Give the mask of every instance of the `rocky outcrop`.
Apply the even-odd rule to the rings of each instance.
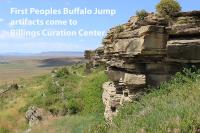
[[[200,11],[194,11],[190,12],[185,12],[175,13],[169,23],[164,18],[160,18],[151,12],[144,20],[140,20],[137,16],[133,17],[126,23],[111,29],[103,40],[103,51],[98,59],[107,64],[107,68],[106,72],[112,82],[106,82],[103,86],[104,91],[103,96],[103,101],[105,105],[105,118],[112,121],[112,117],[117,114],[119,108],[123,103],[128,101],[137,100],[139,96],[143,94],[145,91],[146,86],[158,86],[161,82],[169,80],[176,72],[181,71],[184,67],[199,66],[200,64]]]
[[[52,116],[51,114],[47,112],[43,109],[33,106],[31,108],[30,106],[25,115],[25,117],[27,120],[30,127],[31,127],[34,125],[40,124],[38,123],[44,120],[46,120],[50,117],[52,117]]]
[[[90,72],[92,70],[90,69],[96,68],[96,67],[101,65],[101,66],[103,65],[104,66],[106,61],[105,61],[103,57],[104,57],[104,48],[102,47],[100,47],[95,50],[86,50],[84,54],[85,58],[86,60],[87,58],[86,68],[86,72]]]

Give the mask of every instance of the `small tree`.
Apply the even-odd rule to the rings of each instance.
[[[148,12],[147,11],[143,9],[144,10],[136,11],[136,15],[138,16],[140,20],[144,20],[145,17],[148,16]]]
[[[166,17],[171,17],[173,13],[181,11],[181,7],[177,0],[161,0],[160,3],[159,2],[156,6],[156,10],[161,16]]]

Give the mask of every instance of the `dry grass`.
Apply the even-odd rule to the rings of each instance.
[[[25,113],[23,109],[34,95],[36,95],[43,89],[42,87],[45,76],[40,76],[38,75],[44,75],[48,76],[46,74],[51,72],[54,67],[61,67],[61,66],[81,61],[83,59],[77,58],[58,58],[50,59],[42,58],[44,59],[32,58],[22,58],[18,59],[14,58],[11,58],[7,59],[0,59],[0,85],[7,83],[16,82],[20,85],[23,85],[23,88],[21,88],[17,91],[13,91],[8,93],[5,97],[0,98],[0,133],[18,133],[22,132],[26,129],[28,125],[25,118],[24,113]],[[20,78],[24,79],[26,80],[21,80]],[[40,77],[34,77],[36,76]]]
[[[29,79],[32,77],[37,76],[42,74],[46,74],[50,72],[53,68],[76,63],[81,61],[84,59],[80,58],[51,58],[45,57],[47,58],[40,58],[30,57],[28,58],[7,58],[1,59],[0,57],[0,84],[3,84],[17,82],[21,79]],[[1,63],[2,62],[4,63]]]
[[[18,129],[22,129],[26,128],[26,120],[24,118],[24,114],[20,113],[19,110],[19,109],[25,105],[25,99],[21,97],[20,97],[16,99],[14,99],[8,103],[8,104],[2,111],[1,109],[0,118],[1,129],[2,128],[8,129],[12,131],[17,132],[22,131]]]

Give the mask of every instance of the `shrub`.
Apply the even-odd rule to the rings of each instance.
[[[69,70],[65,67],[64,67],[60,69],[59,69],[57,73],[56,72],[56,77],[60,78],[58,77],[64,77],[69,75],[70,74]]]
[[[79,110],[79,105],[75,99],[70,99],[67,103],[68,113],[70,114],[74,114],[78,113],[80,109]]]
[[[173,13],[181,11],[181,7],[179,3],[178,4],[177,0],[161,0],[160,3],[159,2],[156,6],[156,10],[161,16],[166,17],[172,16]]]
[[[115,33],[117,34],[124,31],[124,27],[122,25],[118,25],[116,28]]]
[[[148,12],[147,11],[143,9],[144,10],[136,11],[136,15],[138,16],[140,20],[144,20],[145,17],[148,16]]]

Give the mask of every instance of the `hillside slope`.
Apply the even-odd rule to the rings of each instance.
[[[163,133],[167,132],[172,133],[192,133],[199,132],[200,128],[200,118],[198,117],[200,113],[200,102],[199,104],[200,98],[200,71],[193,72],[189,69],[185,69],[183,73],[178,73],[174,79],[167,83],[163,83],[158,89],[160,90],[155,90],[146,95],[139,100],[132,103],[127,104],[120,109],[118,116],[114,118],[112,126],[108,128],[106,132],[113,133],[146,133],[144,132],[153,133]]]
[[[118,116],[113,118],[113,122],[109,127],[106,123],[103,116],[104,108],[102,101],[102,84],[108,80],[102,68],[98,68],[90,73],[85,73],[85,65],[79,65],[77,66],[67,67],[62,69],[54,70],[54,76],[51,74],[33,78],[33,81],[21,81],[20,84],[24,86],[19,88],[21,89],[10,92],[0,99],[1,101],[0,106],[1,110],[0,117],[0,133],[18,133],[28,129],[28,124],[24,116],[29,106],[36,106],[44,109],[54,115],[51,118],[41,121],[40,124],[36,125],[31,128],[31,133],[67,133],[65,132],[74,133],[117,133],[115,132],[124,133],[134,133],[138,132],[159,133],[168,132],[176,133],[180,132],[187,133],[191,133],[198,132],[200,127],[200,119],[198,118],[200,107],[199,101],[200,99],[200,70],[185,69],[182,73],[177,73],[175,77],[171,81],[164,83],[158,88],[153,89],[143,96],[137,101],[125,104],[119,111]],[[55,86],[52,81],[53,76],[62,87],[60,88]],[[61,92],[60,89],[64,87],[64,97],[60,97]]]
[[[25,117],[26,112],[29,108],[34,106],[43,109],[51,114],[52,116],[45,119],[40,122],[39,125],[36,125],[31,128],[32,132],[41,133],[50,132],[48,131],[63,133],[61,132],[77,133],[81,133],[91,128],[95,125],[104,121],[103,113],[105,109],[101,100],[102,89],[101,85],[107,80],[107,78],[102,68],[98,68],[94,70],[90,73],[85,73],[85,65],[83,64],[61,68],[55,70],[50,74],[33,78],[32,80],[27,80],[19,82],[18,85],[20,86],[18,90],[13,90],[9,92],[0,97],[0,133],[20,133],[24,131],[29,128],[29,126]]]

